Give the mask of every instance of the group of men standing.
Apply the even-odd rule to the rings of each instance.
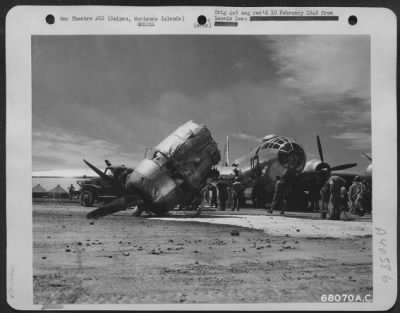
[[[353,214],[363,215],[367,212],[371,212],[371,189],[365,180],[361,181],[360,177],[356,175],[348,191],[346,187],[346,181],[342,178],[336,175],[330,175],[330,173],[322,171],[319,178],[320,186],[322,185],[319,196],[320,198],[319,210],[323,219],[327,218],[336,220],[340,219],[341,212]],[[270,209],[270,214],[275,210],[280,211],[280,214],[284,214],[288,199],[290,197],[289,184],[285,183],[285,178],[277,176],[275,186],[274,192]],[[311,207],[313,208],[315,196],[311,195]]]
[[[329,219],[334,219],[339,220],[341,212],[363,216],[368,210],[369,214],[371,210],[371,190],[366,180],[361,180],[359,176],[355,176],[354,180],[347,191],[346,182],[343,178],[333,175],[335,176],[330,176],[324,185],[321,190],[321,218],[326,218],[328,212]]]
[[[226,210],[226,206],[228,202],[232,202],[231,211],[237,210],[238,212],[244,200],[244,187],[241,182],[239,177],[235,177],[233,182],[234,183],[230,184],[224,181],[219,181],[214,185],[210,183],[204,190],[204,197],[205,201],[209,203],[211,207],[219,208],[223,211]]]

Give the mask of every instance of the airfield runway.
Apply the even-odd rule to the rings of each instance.
[[[74,203],[33,203],[33,264],[34,302],[38,304],[49,304],[186,303],[250,303],[273,302],[320,302],[321,294],[372,294],[372,224],[369,216],[352,221],[321,221],[316,213],[289,213],[285,216],[266,214],[263,210],[244,209],[239,212],[206,210],[199,218],[186,218],[178,211],[173,217],[157,218],[134,218],[125,211],[93,221],[84,218],[90,208],[83,208]]]

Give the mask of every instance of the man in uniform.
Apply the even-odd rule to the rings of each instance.
[[[265,182],[263,178],[264,177],[259,177],[255,182],[252,189],[252,199],[255,207],[258,208],[264,208],[265,206]]]
[[[228,199],[228,184],[222,181],[217,183],[218,194],[219,198],[219,204],[222,211],[225,211],[226,206],[226,202]]]
[[[284,179],[279,176],[276,176],[276,180],[273,198],[272,201],[270,212],[272,214],[274,210],[281,210],[280,214],[284,214],[284,204],[285,206],[284,199],[284,194],[285,190]]]
[[[341,189],[345,186],[346,182],[343,178],[342,178],[338,176],[334,175],[329,178],[328,182],[329,188],[329,201],[328,205],[329,219],[339,220],[340,219],[341,209]]]
[[[240,209],[240,204],[242,203],[244,188],[241,182],[239,177],[235,177],[234,181],[232,185],[232,191],[233,205],[232,210],[233,212],[236,208],[238,212]]]
[[[213,207],[218,208],[217,199],[217,191],[216,187],[212,184],[211,183],[208,185],[208,189],[211,194],[210,197],[211,198],[210,207]]]
[[[359,176],[355,176],[355,177],[352,184],[349,188],[348,195],[350,203],[351,209],[352,211],[356,213],[360,213],[362,206],[361,207],[362,201],[363,186]]]
[[[75,188],[73,185],[74,184],[71,184],[68,189],[69,189],[69,199],[72,200],[74,196]]]

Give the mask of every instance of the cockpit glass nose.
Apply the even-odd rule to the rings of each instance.
[[[305,155],[304,151],[298,144],[294,143],[286,143],[280,148],[279,153],[279,160],[282,166],[286,167],[290,169],[294,169],[300,171],[303,169],[305,162]]]

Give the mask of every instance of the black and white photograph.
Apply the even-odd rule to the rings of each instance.
[[[368,304],[374,302],[374,220],[381,207],[376,207],[372,161],[376,161],[373,147],[372,60],[370,34],[289,34],[230,33],[218,34],[147,34],[34,34],[30,37],[31,77],[31,195],[31,210],[32,252],[31,275],[33,304],[61,308],[65,305],[129,305],[244,304],[349,303]]]

